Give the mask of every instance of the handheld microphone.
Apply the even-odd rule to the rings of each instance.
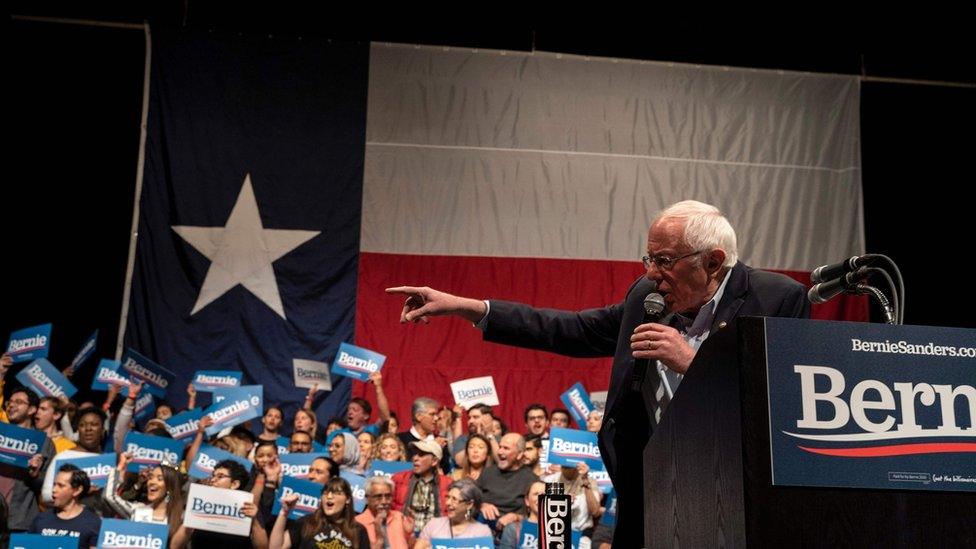
[[[651,281],[651,292],[644,298],[643,305],[645,313],[642,322],[644,324],[658,321],[663,316],[666,306],[664,298],[661,294],[656,292],[657,284]],[[649,359],[635,359],[633,367],[632,384],[632,390],[639,391],[647,371],[651,366]]]
[[[868,275],[868,268],[862,266],[853,271],[834,279],[814,285],[808,292],[807,296],[809,301],[814,304],[818,304],[826,302],[853,287]]]
[[[861,256],[853,256],[841,262],[820,266],[811,271],[811,282],[815,284],[840,278],[847,274],[860,268],[874,263],[878,257],[876,254],[866,254]]]

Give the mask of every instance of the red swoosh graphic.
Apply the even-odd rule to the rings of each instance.
[[[797,447],[808,452],[825,455],[844,457],[879,457],[922,454],[966,452],[976,452],[976,443],[921,443],[858,448],[814,448],[799,446]]]

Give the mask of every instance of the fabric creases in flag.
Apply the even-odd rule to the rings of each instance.
[[[418,390],[451,405],[448,382],[493,374],[501,403],[497,411],[512,429],[524,430],[523,408],[533,402],[560,407],[558,395],[579,380],[590,393],[608,389],[609,360],[568,358],[481,342],[481,333],[461,320],[434,318],[430,324],[390,330],[389,319],[397,317],[402,304],[375,290],[394,285],[425,285],[464,296],[515,300],[545,307],[578,310],[620,302],[630,284],[641,274],[648,226],[655,213],[678,200],[695,199],[719,206],[737,230],[740,259],[754,267],[782,272],[808,284],[810,268],[864,252],[859,143],[859,86],[857,78],[603,59],[565,55],[372,44],[371,55],[356,342],[392,357],[383,374],[391,385],[418,389],[390,396],[394,408],[403,414]],[[841,300],[813,310],[816,318],[866,319],[865,301]],[[366,387],[353,390],[371,396]]]
[[[159,31],[153,33],[149,114],[136,253],[124,343],[177,373],[166,399],[180,407],[186,402],[185,388],[197,370],[242,370],[245,384],[262,384],[266,404],[289,403],[288,418],[307,391],[293,386],[293,359],[331,361],[340,343],[353,338],[361,208],[368,62],[368,46],[305,39],[253,38],[200,33]],[[315,400],[320,419],[338,415],[349,399],[349,379],[335,381],[332,392]]]

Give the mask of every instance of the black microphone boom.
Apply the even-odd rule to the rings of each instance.
[[[814,269],[811,273],[811,283],[818,283],[838,279],[851,272],[875,262],[878,257],[876,254],[866,254],[861,256],[853,256],[841,262],[827,265],[823,265]]]

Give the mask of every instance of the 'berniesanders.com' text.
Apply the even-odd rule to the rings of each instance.
[[[903,340],[894,342],[886,340],[882,342],[868,341],[852,338],[852,350],[858,352],[871,352],[878,353],[957,357],[976,357],[976,348],[938,345],[931,342],[924,344],[913,344]]]

